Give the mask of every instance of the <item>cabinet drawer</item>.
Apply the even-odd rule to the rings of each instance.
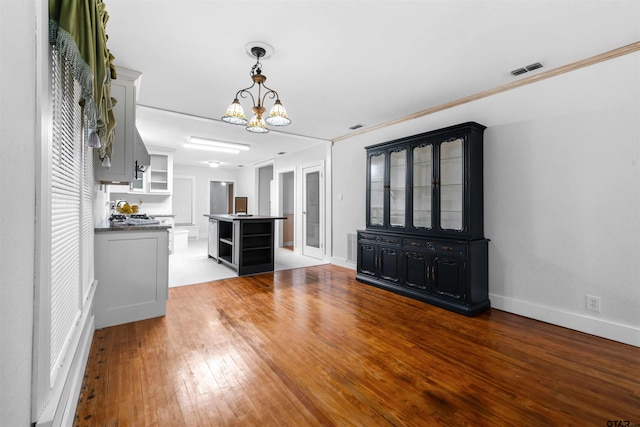
[[[400,237],[383,235],[368,233],[358,233],[358,238],[359,242],[364,243],[377,243],[398,246],[400,246],[402,240]]]
[[[436,247],[436,243],[432,241],[417,239],[404,239],[404,242],[403,246],[408,249],[419,249],[435,251]]]
[[[466,253],[466,246],[459,244],[452,244],[440,242],[437,242],[435,245],[436,252],[454,255],[464,256]]]
[[[462,256],[466,255],[466,246],[462,244],[420,239],[406,238],[404,240],[403,247],[408,250],[414,249],[419,250],[435,251],[435,252],[448,254]]]
[[[358,235],[358,241],[364,243],[375,243],[377,235],[369,233],[365,233],[359,232]]]
[[[400,246],[401,242],[401,238],[392,236],[380,235],[378,235],[376,239],[377,244],[378,243],[397,246]]]

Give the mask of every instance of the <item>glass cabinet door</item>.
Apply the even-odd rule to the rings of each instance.
[[[407,149],[396,150],[390,153],[390,175],[389,180],[390,198],[389,207],[390,214],[389,223],[392,226],[397,226],[401,227],[405,226],[406,206],[406,182],[407,160]]]
[[[463,140],[459,138],[452,141],[443,142],[440,146],[440,228],[446,230],[462,231],[463,227],[463,198],[464,194],[463,187],[463,165],[464,161],[463,156]]]
[[[144,192],[145,190],[145,183],[144,174],[146,173],[139,170],[136,172],[137,178],[135,175],[134,178],[131,182],[130,189],[131,191],[135,191]]]
[[[425,145],[413,148],[413,227],[420,228],[432,228],[432,190],[433,168],[433,149],[432,145]]]
[[[369,175],[370,179],[369,184],[369,224],[372,225],[382,226],[384,217],[384,180],[385,158],[384,153],[377,153],[370,156],[369,163]]]

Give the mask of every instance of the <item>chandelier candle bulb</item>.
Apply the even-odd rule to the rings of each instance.
[[[267,78],[261,72],[261,67],[260,58],[265,57],[267,51],[265,47],[273,54],[273,48],[265,43],[257,42],[251,42],[262,46],[252,46],[250,50],[252,56],[256,58],[256,63],[252,68],[250,73],[253,83],[252,85],[244,89],[238,91],[233,101],[222,118],[224,122],[237,125],[246,125],[246,130],[255,133],[268,133],[267,124],[271,126],[285,126],[291,123],[286,111],[279,98],[277,92],[271,89],[264,84]],[[246,98],[251,97],[253,105],[252,110],[255,114],[248,123],[242,107],[238,98]],[[266,110],[263,105],[267,97],[271,99],[275,98],[275,102],[267,118],[263,120],[263,115]],[[257,97],[249,91],[257,84]],[[265,91],[263,95],[263,87]]]

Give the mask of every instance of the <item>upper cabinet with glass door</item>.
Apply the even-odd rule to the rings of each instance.
[[[367,186],[367,226],[380,227],[384,226],[384,213],[385,209],[384,205],[385,185],[386,152],[373,152],[368,157]]]
[[[373,229],[385,229],[425,235],[471,239],[483,239],[483,137],[484,125],[471,122],[367,147],[367,227]]]
[[[150,155],[150,166],[138,168],[136,174],[131,182],[129,190],[130,193],[140,193],[154,195],[167,196],[172,194],[173,168],[172,152],[154,151]]]
[[[405,229],[407,224],[407,187],[408,149],[403,147],[391,149],[372,150],[368,154],[367,191],[367,227],[378,228]]]

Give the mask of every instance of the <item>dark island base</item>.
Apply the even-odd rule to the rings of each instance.
[[[274,271],[274,221],[287,219],[283,217],[276,217],[255,215],[234,215],[222,214],[214,215],[206,215],[211,220],[215,220],[215,231],[209,235],[209,247],[215,247],[214,256],[209,251],[209,257],[216,259],[220,263],[236,271],[239,276]]]

